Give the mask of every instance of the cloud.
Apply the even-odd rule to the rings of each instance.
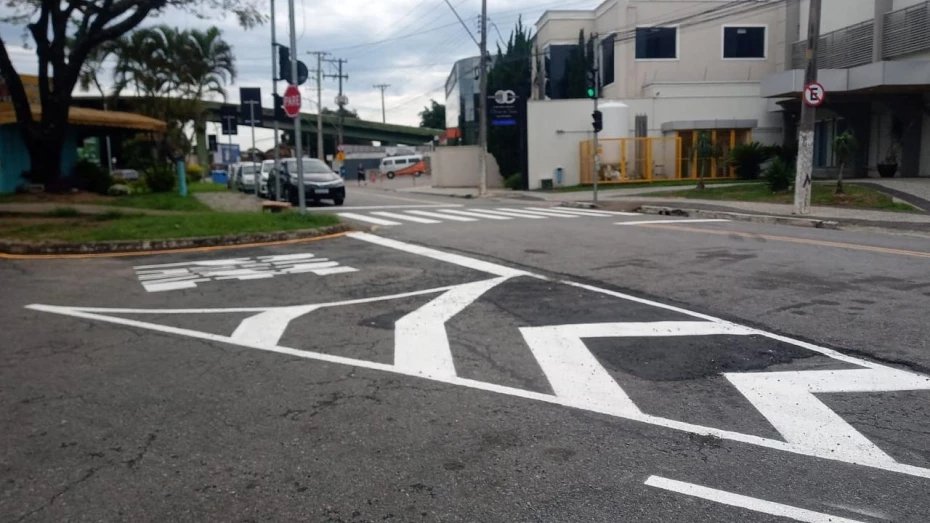
[[[295,0],[295,20],[298,56],[312,71],[317,65],[307,51],[331,51],[331,57],[347,59],[343,72],[349,76],[343,87],[351,105],[363,119],[381,121],[381,94],[374,84],[391,84],[384,94],[388,123],[419,125],[418,113],[433,99],[443,104],[445,98],[444,85],[455,60],[478,55],[478,48],[443,0],[343,0],[335,1]],[[258,87],[262,89],[264,102],[271,105],[271,24],[247,31],[240,28],[233,17],[203,19],[176,11],[170,11],[146,21],[146,25],[164,24],[185,28],[220,27],[236,53],[238,75],[235,84],[228,86],[229,103],[238,103],[238,87]],[[578,9],[596,6],[597,0],[495,0],[488,16],[506,38],[521,14],[525,25],[532,25],[545,9]],[[12,53],[15,67],[25,73],[35,73],[36,67],[33,51],[21,47],[23,28],[0,23],[0,33]],[[477,38],[480,4],[478,0],[449,0]],[[288,4],[286,0],[275,0],[277,42],[289,46]],[[335,79],[327,78],[323,81],[322,100],[325,107],[333,107],[338,90]],[[312,78],[301,87],[308,111],[315,112],[316,86]],[[489,31],[489,47],[493,52],[498,41],[497,32],[492,27]],[[324,64],[324,74],[334,74],[333,65]],[[265,142],[270,136],[263,130],[256,135]],[[101,75],[110,84],[110,74]],[[286,87],[279,81],[279,93]]]

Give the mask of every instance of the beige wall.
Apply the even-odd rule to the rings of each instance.
[[[479,169],[480,146],[442,146],[436,148],[430,156],[431,179],[433,187],[456,188],[475,188],[480,186]],[[499,188],[504,186],[497,163],[493,155],[488,154],[488,188]]]
[[[595,27],[600,34],[618,33],[618,41],[615,48],[615,82],[604,87],[604,98],[622,99],[642,96],[643,88],[652,83],[683,81],[757,81],[778,71],[785,60],[785,7],[781,2],[773,7],[695,25],[686,25],[678,30],[679,55],[677,60],[659,61],[636,60],[634,35],[636,26],[652,26],[686,18],[713,8],[728,5],[730,1],[686,0],[618,0],[605,2],[595,10],[587,11],[592,18],[585,19],[582,11],[548,12],[537,22],[539,51],[548,43],[563,43],[576,41],[580,28],[589,34]],[[767,58],[754,60],[724,60],[722,56],[723,27],[727,24],[736,25],[763,25],[767,27]]]
[[[822,0],[821,35],[866,21],[874,19],[875,9],[875,0]],[[800,39],[806,39],[808,32],[810,0],[800,0]]]

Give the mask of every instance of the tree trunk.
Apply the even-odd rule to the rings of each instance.
[[[704,177],[706,165],[698,159],[699,165],[699,174],[698,181],[696,189],[699,190],[705,190]]]
[[[845,166],[845,162],[841,162],[839,172],[837,184],[835,194],[839,195],[844,194],[843,181],[843,175]]]
[[[197,147],[197,155],[199,165],[204,168],[205,172],[209,172],[209,156],[207,144],[206,129],[206,123],[202,115],[194,119],[194,128]]]

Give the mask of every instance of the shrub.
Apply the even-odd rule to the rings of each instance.
[[[506,188],[514,190],[518,190],[522,188],[522,174],[516,173],[505,178],[504,183]]]
[[[75,208],[69,207],[58,207],[47,213],[46,212],[46,216],[57,218],[64,218],[75,217],[79,216],[79,212]]]
[[[153,192],[169,192],[174,189],[176,181],[176,175],[173,168],[167,164],[163,164],[158,166],[154,166],[146,170],[144,174],[145,183],[149,190]]]
[[[74,168],[74,177],[76,185],[80,189],[104,195],[107,194],[109,187],[113,184],[113,180],[108,172],[96,164],[84,160],[77,162]]]
[[[758,178],[760,171],[760,166],[766,158],[762,145],[758,142],[752,142],[735,146],[730,152],[728,161],[731,166],[735,167],[738,179],[751,180]]]
[[[192,180],[195,182],[199,182],[203,178],[204,174],[204,168],[197,164],[191,164],[186,166],[186,172],[188,176],[188,180]]]
[[[765,173],[765,179],[768,186],[773,192],[779,192],[786,191],[790,188],[795,176],[794,168],[787,162],[780,157],[776,157],[770,164]]]

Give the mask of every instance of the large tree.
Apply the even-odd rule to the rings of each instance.
[[[232,83],[236,77],[235,57],[230,46],[222,37],[222,32],[214,26],[205,31],[195,29],[190,31],[184,49],[189,51],[182,60],[181,75],[182,84],[192,104],[191,109],[196,137],[198,162],[205,167],[209,165],[206,137],[206,126],[207,116],[202,99],[207,94],[219,95],[225,102],[227,94],[225,88],[227,82]]]
[[[200,17],[206,16],[208,12],[233,13],[244,28],[263,23],[264,17],[259,10],[265,3],[261,0],[5,0],[6,14],[0,21],[25,26],[34,43],[38,61],[39,94],[42,111],[38,121],[33,115],[24,86],[11,60],[4,40],[0,37],[0,72],[8,88],[23,141],[30,155],[32,179],[42,182],[58,178],[72,95],[86,61],[97,48],[122,37],[150,17],[156,16],[168,9],[179,9]]]
[[[437,129],[446,129],[446,116],[445,105],[439,103],[434,100],[430,100],[430,106],[425,108],[419,113],[420,119],[420,128]]]

